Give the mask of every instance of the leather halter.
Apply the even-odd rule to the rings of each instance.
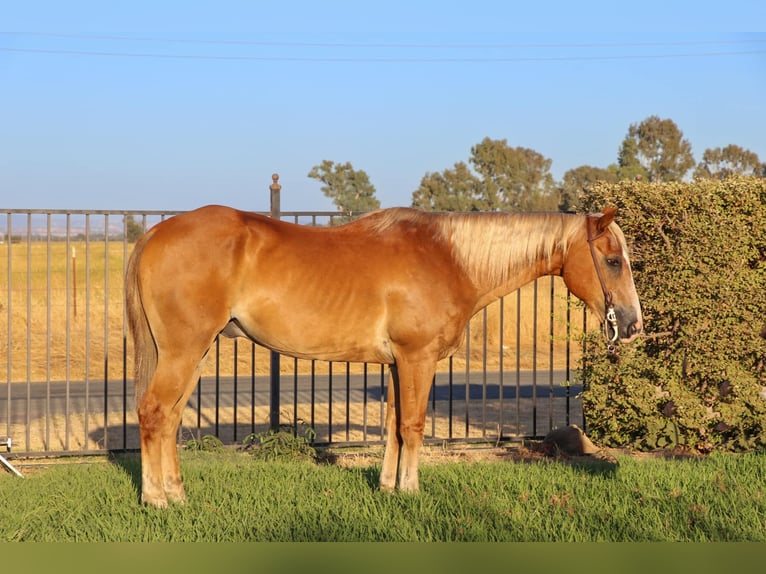
[[[586,221],[587,235],[587,239],[590,251],[605,300],[605,316],[604,329],[607,340],[608,340],[607,349],[610,354],[614,354],[616,350],[615,344],[618,340],[619,334],[618,324],[614,307],[612,302],[613,298],[612,292],[607,289],[603,274],[597,258],[593,242],[605,234],[607,230],[605,229],[597,235],[593,236],[591,230],[591,225]],[[610,327],[613,332],[610,334]]]

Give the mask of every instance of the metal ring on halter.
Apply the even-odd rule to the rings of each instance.
[[[606,319],[604,325],[605,334],[608,340],[607,345],[607,352],[611,355],[616,355],[617,348],[615,343],[616,343],[619,336],[618,325],[614,308],[611,306],[607,308]],[[612,334],[610,336],[609,332],[610,326],[612,330]]]
[[[618,324],[615,311],[613,306],[610,306],[607,310],[606,314],[606,318],[605,327],[607,330],[606,334],[609,342],[611,343],[615,343],[619,336]],[[611,327],[613,331],[613,335],[609,336],[608,327]]]

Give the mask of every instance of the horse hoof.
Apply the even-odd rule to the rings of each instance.
[[[186,504],[186,499],[185,495],[178,496],[174,496],[168,495],[168,501],[176,505],[180,505],[182,506]]]
[[[181,488],[176,490],[172,490],[166,489],[165,492],[167,498],[170,503],[183,505],[186,501],[185,491],[182,486]]]
[[[147,506],[151,506],[156,508],[163,509],[168,507],[168,502],[167,498],[163,497],[156,497],[144,495],[142,493],[141,502]]]

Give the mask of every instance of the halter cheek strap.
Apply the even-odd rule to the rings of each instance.
[[[605,230],[595,236],[592,235],[591,226],[586,224],[588,238],[587,239],[590,251],[605,300],[605,317],[604,328],[606,337],[608,341],[607,349],[610,354],[614,354],[617,350],[615,345],[619,336],[618,324],[614,307],[612,302],[613,298],[611,291],[607,289],[603,274],[597,258],[593,242],[605,234]]]

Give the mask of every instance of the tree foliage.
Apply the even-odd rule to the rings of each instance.
[[[375,196],[375,188],[370,181],[366,172],[362,170],[355,170],[350,162],[342,164],[327,160],[323,160],[321,164],[313,167],[307,176],[323,183],[321,190],[326,196],[332,199],[338,210],[346,214],[371,211],[380,208],[380,203]]]
[[[638,145],[637,139],[627,136],[622,143],[618,152],[618,163],[616,172],[618,180],[642,180],[647,181],[649,180],[647,168],[641,162],[639,158]]]
[[[702,160],[697,166],[694,172],[694,177],[699,179],[708,178],[723,180],[731,176],[739,175],[744,176],[759,176],[766,177],[766,164],[761,163],[757,154],[734,144],[730,144],[723,148],[706,149],[703,155]]]
[[[440,173],[429,173],[423,178],[419,187],[413,194],[412,206],[431,210],[466,211],[474,210],[491,211],[501,210],[516,211],[555,210],[558,206],[558,192],[550,171],[552,161],[533,150],[521,147],[510,147],[506,140],[494,140],[485,137],[480,143],[472,147],[469,161],[474,171],[464,162],[457,162],[452,170],[448,169]]]
[[[589,340],[584,358],[583,375],[586,388],[583,395],[588,431],[608,444],[653,448],[679,445],[702,452],[716,448],[745,449],[766,447],[766,340],[760,334],[766,313],[766,225],[766,180],[758,178],[735,178],[724,180],[700,180],[693,184],[629,182],[593,185],[585,194],[583,208],[593,210],[616,204],[621,228],[633,244],[634,277],[644,312],[646,336],[630,346],[623,346],[616,361],[606,356],[601,333]]]
[[[689,141],[683,138],[683,133],[671,119],[662,119],[657,116],[650,116],[641,122],[630,126],[626,137],[621,146],[618,159],[620,179],[634,179],[639,175],[651,182],[660,182],[681,181],[695,163]]]
[[[124,221],[126,233],[127,241],[131,243],[134,243],[143,235],[144,231],[143,226],[136,221],[133,215],[127,215]]]
[[[510,147],[505,139],[499,140],[484,138],[480,143],[472,147],[470,161],[484,184],[484,193],[487,210],[531,211],[556,209],[558,203],[553,178],[550,172],[552,161],[534,150],[522,147]]]
[[[482,196],[482,184],[480,179],[472,173],[468,165],[463,162],[457,162],[453,169],[447,169],[440,173],[428,173],[422,178],[419,188],[413,193],[412,200],[413,206],[432,211],[475,211],[483,209],[484,203]]]
[[[615,183],[618,179],[617,170],[613,168],[600,168],[587,165],[585,165],[569,170],[564,175],[560,187],[559,195],[560,199],[559,210],[566,211],[576,210],[579,205],[579,197],[581,193],[595,183],[600,182]]]

